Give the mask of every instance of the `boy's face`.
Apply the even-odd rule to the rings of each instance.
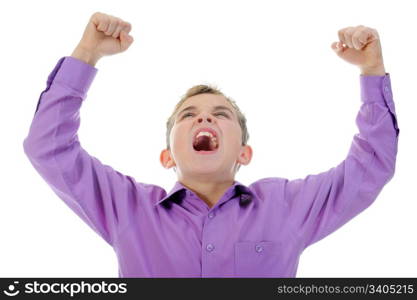
[[[165,149],[161,152],[160,160],[162,165],[166,168],[170,168],[175,166],[177,175],[180,180],[186,178],[196,178],[196,176],[202,175],[206,178],[212,176],[213,179],[220,180],[233,179],[238,164],[246,165],[250,162],[252,155],[252,149],[249,145],[242,146],[242,131],[235,110],[223,96],[205,93],[193,96],[184,101],[177,113],[175,117],[175,122],[170,134],[170,140],[171,150]],[[206,139],[205,146],[197,146],[199,139],[195,137],[200,128],[208,128],[214,130],[218,146],[217,148],[214,147],[216,143],[212,139],[205,137],[199,137],[203,140]],[[209,150],[207,144],[209,144],[211,149],[216,149],[213,151],[196,151],[199,149]],[[194,108],[186,109],[190,107]]]

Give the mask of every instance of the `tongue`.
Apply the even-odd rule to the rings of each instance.
[[[211,138],[207,136],[199,136],[195,141],[193,146],[196,151],[210,151],[214,150],[211,144]]]

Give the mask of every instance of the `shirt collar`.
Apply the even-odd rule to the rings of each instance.
[[[250,188],[239,182],[235,180],[233,184],[226,192],[227,197],[222,198],[217,205],[219,205],[227,200],[236,196],[239,196],[239,205],[245,206],[251,202],[254,196],[254,194]],[[156,202],[155,206],[160,205],[158,204],[168,205],[169,200],[176,202],[176,201],[181,200],[187,195],[187,191],[191,192],[190,190],[178,181],[177,181],[173,187],[166,196]]]

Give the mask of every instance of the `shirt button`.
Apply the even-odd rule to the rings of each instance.
[[[263,247],[260,245],[256,245],[255,250],[257,251],[255,252],[259,252],[258,253],[263,251]]]
[[[211,220],[214,216],[214,213],[212,212],[211,211],[208,215],[208,216]]]
[[[385,91],[388,92],[389,90],[389,86],[385,86]]]
[[[240,203],[243,204],[248,204],[251,200],[252,196],[251,198],[251,195],[247,194],[244,194],[240,195]]]
[[[214,245],[210,244],[209,243],[206,247],[206,249],[209,253],[210,252],[214,250]]]

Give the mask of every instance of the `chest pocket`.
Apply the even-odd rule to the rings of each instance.
[[[263,241],[255,242],[250,241],[246,242],[235,242],[235,273],[236,277],[280,277],[283,271],[282,251],[281,243],[270,241]]]

